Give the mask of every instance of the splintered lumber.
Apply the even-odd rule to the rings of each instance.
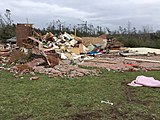
[[[40,41],[33,37],[29,36],[28,38],[38,43],[42,43]]]
[[[142,62],[147,62],[156,63],[160,63],[160,61],[150,60],[142,59],[130,58],[125,58],[125,60],[137,61]]]

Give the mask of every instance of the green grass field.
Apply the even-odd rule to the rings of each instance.
[[[160,71],[148,72],[132,72],[120,73],[111,71],[109,72],[103,70],[101,76],[89,76],[71,79],[67,78],[49,78],[43,75],[39,75],[39,80],[34,81],[30,81],[28,74],[22,79],[18,78],[14,78],[12,74],[5,71],[0,71],[0,120],[160,120],[160,88],[139,87],[135,87],[127,86],[127,82],[128,83],[135,79],[138,75],[142,75],[151,76],[155,78],[160,80]],[[104,102],[108,100],[114,104],[113,105],[101,103],[102,99]]]

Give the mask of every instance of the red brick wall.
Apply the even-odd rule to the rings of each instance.
[[[21,47],[23,46],[22,41],[23,40],[28,38],[28,36],[32,36],[32,24],[17,24],[16,29],[16,33],[17,45]]]

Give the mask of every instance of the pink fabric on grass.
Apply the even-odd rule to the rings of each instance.
[[[142,86],[155,87],[160,87],[160,81],[158,80],[156,80],[152,77],[141,76],[137,76],[136,80],[135,80],[128,84],[128,85],[133,86]]]

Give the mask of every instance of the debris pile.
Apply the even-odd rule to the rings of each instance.
[[[49,32],[44,35],[42,35],[33,30],[31,24],[17,24],[16,33],[16,45],[10,44],[0,45],[0,62],[1,64],[0,69],[4,69],[17,74],[15,76],[24,74],[28,73],[34,76],[29,80],[35,80],[39,79],[35,75],[35,73],[42,73],[51,77],[59,76],[72,77],[70,78],[88,75],[98,75],[99,71],[95,70],[90,70],[78,67],[81,66],[104,68],[108,70],[114,70],[122,72],[127,71],[133,71],[146,70],[144,71],[153,70],[160,70],[160,65],[159,58],[160,50],[155,49],[139,48],[123,48],[123,44],[119,43],[116,38],[107,39],[106,35],[102,35],[99,37],[84,37],[80,38],[72,34],[65,33],[55,34]],[[125,58],[126,56],[130,56],[130,58]],[[4,66],[9,66],[9,68],[5,68]],[[111,51],[116,51],[116,55],[114,52]]]
[[[30,74],[34,76],[34,78],[30,78],[33,79],[35,78],[35,73],[41,73],[49,76],[50,77],[60,76],[61,77],[71,77],[69,78],[84,76],[88,75],[92,75],[97,76],[99,72],[96,70],[92,70],[84,69],[77,66],[79,65],[72,65],[67,63],[67,62],[71,63],[70,62],[69,60],[63,61],[59,59],[56,55],[49,54],[45,56],[43,54],[39,55],[40,54],[31,53],[33,52],[32,50],[30,54],[27,50],[29,49],[23,49],[24,51],[23,50],[22,52],[22,48],[18,49],[13,49],[13,51],[6,55],[0,57],[1,67],[1,69],[7,70],[11,72],[16,73],[15,75],[17,78],[17,76],[21,77],[21,75],[26,74]],[[11,66],[8,68],[4,67],[6,66]]]
[[[75,63],[79,63],[83,61],[83,59],[93,59],[91,56],[90,58],[85,54],[89,51],[88,50],[83,44],[83,42],[82,38],[64,32],[64,34],[54,35],[50,32],[44,35],[43,36],[34,31],[33,32],[32,36],[30,36],[32,31],[31,32],[32,25],[24,24],[18,24],[16,30],[17,46],[13,48],[9,47],[7,48],[1,47],[1,51],[0,53],[1,57],[0,62],[2,63],[2,67],[0,68],[3,68],[3,66],[7,65],[11,66],[8,70],[15,73],[21,74],[30,73],[34,72],[41,73],[48,75],[50,77],[58,76],[75,77],[83,76],[88,75],[96,75],[99,73],[95,70],[89,70],[81,68]]]

